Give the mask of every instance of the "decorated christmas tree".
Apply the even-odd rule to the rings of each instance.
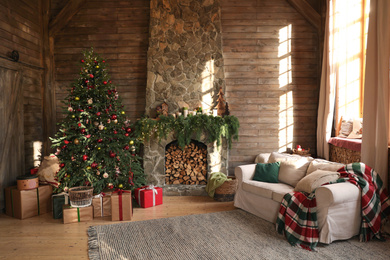
[[[100,193],[104,188],[114,189],[133,189],[145,185],[145,178],[138,154],[140,142],[133,136],[131,123],[126,117],[123,105],[116,89],[109,78],[106,61],[95,54],[92,49],[84,52],[84,57],[81,61],[82,66],[79,77],[72,85],[65,102],[66,106],[64,112],[66,116],[62,122],[55,138],[51,138],[53,145],[57,150],[56,154],[60,162],[60,169],[57,175],[59,186],[57,192],[66,191],[71,187],[89,185],[93,186],[95,193]]]

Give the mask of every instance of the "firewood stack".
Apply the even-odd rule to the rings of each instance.
[[[165,174],[166,184],[176,184],[195,185],[199,184],[204,185],[207,183],[207,149],[198,146],[193,143],[191,143],[182,150],[176,145],[171,145],[166,151]]]

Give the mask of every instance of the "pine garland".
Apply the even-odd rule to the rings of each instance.
[[[210,143],[217,142],[217,145],[220,146],[222,137],[227,138],[229,150],[231,148],[232,140],[238,140],[239,120],[234,116],[217,117],[201,114],[203,115],[198,115],[185,117],[181,116],[177,118],[170,116],[160,116],[158,120],[145,117],[137,121],[134,126],[134,133],[139,139],[148,141],[153,135],[157,138],[159,142],[163,139],[166,139],[169,133],[173,132],[178,142],[178,144],[182,149],[191,142],[193,135],[198,142],[203,132],[207,137],[207,142]]]

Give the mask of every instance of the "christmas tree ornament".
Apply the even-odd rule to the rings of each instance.
[[[110,124],[111,122],[111,120],[109,119],[107,119],[107,123]]]
[[[112,121],[115,123],[113,124],[117,124],[118,122],[118,120],[116,119]]]
[[[75,118],[75,115],[70,116],[73,118]]]
[[[84,63],[85,62],[82,58],[81,61],[81,63]]]
[[[96,174],[97,175],[99,176],[100,175],[100,171],[97,171]]]
[[[101,147],[96,148],[99,150],[101,150]]]
[[[64,168],[65,166],[64,162],[63,164],[62,162],[60,165],[60,168]]]
[[[91,98],[90,99],[89,98],[87,102],[89,103],[87,104],[92,104],[93,102],[92,98]]]
[[[66,144],[67,144],[71,143],[67,140],[64,140],[65,145]]]
[[[100,123],[96,121],[93,123],[96,128],[99,124]]]
[[[115,186],[111,183],[110,183],[106,186],[110,189],[113,189],[114,187]]]
[[[103,141],[102,137],[101,139],[100,137],[97,141],[98,143],[102,143]]]
[[[108,176],[109,176],[107,172],[106,171],[103,175],[103,178],[108,178]]]
[[[73,98],[77,101],[79,101],[81,99],[78,97]]]
[[[71,112],[73,112],[73,108],[72,107],[68,107],[68,111]]]
[[[127,137],[129,136],[129,133],[127,133],[123,134]]]
[[[131,132],[131,128],[126,128],[126,132],[129,133]]]
[[[122,189],[123,188],[123,184],[119,184],[118,187],[118,188]]]
[[[83,161],[85,161],[89,158],[88,157],[87,155],[83,155],[82,157]]]
[[[132,146],[131,149],[132,152],[135,152],[135,146]]]
[[[90,78],[94,78],[94,75],[92,74],[89,75]]]
[[[86,68],[85,73],[88,73],[88,70]]]
[[[83,128],[79,131],[83,134],[86,132],[85,128]]]
[[[99,130],[104,130],[105,126],[104,128],[104,125],[100,124],[98,127]]]
[[[115,134],[117,134],[117,131],[115,130],[112,132]]]
[[[121,114],[124,115],[125,113],[125,111],[121,111]]]
[[[91,165],[92,168],[97,168],[98,164],[95,162],[94,161]]]
[[[134,141],[132,140],[128,142],[130,143],[128,144],[133,145],[134,143]]]
[[[124,148],[124,150],[129,150],[130,148],[127,144]]]
[[[99,66],[94,67],[97,69],[99,69]]]
[[[97,112],[96,115],[99,116],[101,115],[101,112]]]
[[[117,155],[113,152],[111,151],[110,150],[109,155],[112,159],[113,158]]]
[[[103,84],[106,85],[107,83],[107,81],[103,81]]]
[[[87,166],[86,168],[87,170],[91,170],[92,169],[91,166]]]
[[[112,114],[114,115],[111,115],[111,119],[113,120],[117,119],[117,115],[116,114]]]
[[[78,145],[80,143],[79,139],[75,138],[77,139],[74,139],[73,143],[74,141],[74,144]]]

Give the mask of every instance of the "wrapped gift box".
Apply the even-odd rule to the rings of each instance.
[[[52,197],[53,219],[59,219],[63,218],[63,205],[69,204],[68,195],[65,193],[62,193],[58,194],[53,194]]]
[[[72,207],[71,206],[67,204],[68,205],[63,205],[63,223],[65,224],[72,223],[89,221],[93,219],[93,206],[84,207],[80,208]]]
[[[93,213],[94,218],[99,217],[111,216],[111,193],[102,193],[98,195],[96,195],[94,196],[92,202],[94,214]]]
[[[131,191],[120,191],[118,192],[116,191],[112,193],[111,198],[111,217],[112,221],[116,221],[131,220],[132,216],[132,200]]]
[[[148,186],[146,186],[139,188],[135,189],[135,198],[137,202],[141,207],[145,208],[152,207],[157,205],[161,205],[163,202],[163,192],[161,187],[156,187],[152,185]]]
[[[48,185],[43,185],[35,189],[27,190],[18,190],[16,186],[9,187],[5,188],[5,194],[6,214],[16,218],[23,219],[43,214],[51,211],[51,206],[52,186]]]

